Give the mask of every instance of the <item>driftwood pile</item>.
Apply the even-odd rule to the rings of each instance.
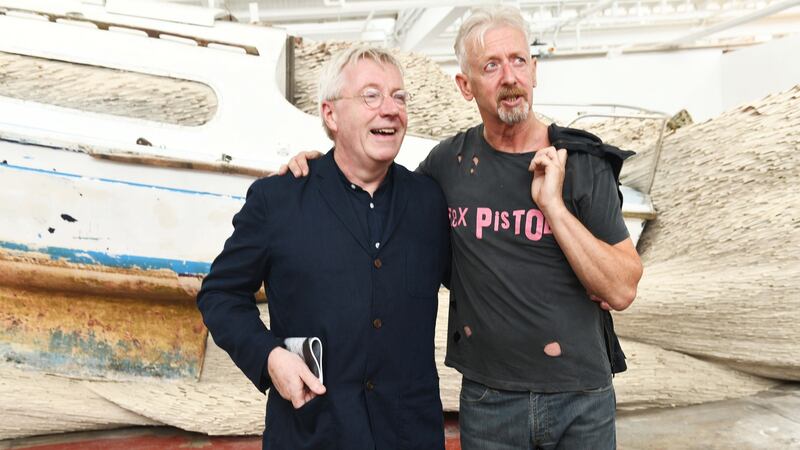
[[[8,97],[85,111],[187,126],[200,126],[211,120],[217,110],[217,99],[211,87],[198,82],[92,66],[15,54],[0,52],[0,96]]]
[[[800,85],[792,89],[739,107],[712,120],[682,128],[666,138],[651,195],[658,213],[656,220],[648,223],[639,245],[645,268],[645,275],[640,285],[638,298],[630,310],[617,315],[618,331],[624,336],[664,348],[715,361],[753,374],[784,380],[800,380],[800,257]]]

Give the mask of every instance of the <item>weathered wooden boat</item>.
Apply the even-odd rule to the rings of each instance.
[[[291,57],[305,49],[280,30],[216,20],[217,10],[171,5],[170,10],[182,12],[179,20],[127,16],[98,5],[51,2],[30,11],[26,2],[0,1],[0,248],[0,410],[4,411],[0,438],[135,425],[165,424],[209,434],[260,434],[265,401],[208,337],[193,301],[200,282],[231,230],[230,219],[243,203],[247,186],[301,149],[326,149],[330,145],[317,119],[286,100],[300,83],[301,62]],[[620,378],[620,406],[634,408],[680,404],[743,395],[769,387],[772,382],[654,346],[632,343],[629,375]],[[452,125],[432,125],[428,102],[410,106],[412,128],[397,159],[412,168],[433,145],[438,134],[450,134]],[[442,366],[447,308],[441,307],[438,321],[437,350],[445,410],[456,410],[460,375]],[[626,190],[624,210],[634,237],[654,212],[647,196]],[[407,71],[409,86],[437,84],[415,81],[414,70]],[[438,90],[456,94],[450,81]],[[692,373],[714,374],[700,379],[690,379]],[[444,97],[438,108],[454,108]],[[448,304],[443,290],[440,306]]]
[[[213,21],[214,10],[187,8],[186,12],[205,12],[213,26],[151,20],[110,13],[99,6],[83,5],[81,12],[70,9],[32,12],[8,7],[0,17],[0,49],[5,72],[0,114],[3,201],[0,240],[4,309],[9,317],[0,331],[2,355],[16,362],[76,374],[108,377],[111,373],[198,379],[206,338],[191,301],[198,282],[230,231],[230,218],[241,206],[246,188],[253,179],[284,162],[295,149],[329,147],[317,119],[294,108],[281,92],[286,55],[287,35],[274,29]],[[403,148],[402,157],[415,163],[432,143],[411,137]]]

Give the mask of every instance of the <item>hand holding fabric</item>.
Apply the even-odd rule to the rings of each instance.
[[[562,149],[556,150],[555,147],[550,146],[537,151],[529,167],[529,171],[533,173],[533,180],[531,186],[531,192],[532,198],[541,211],[546,212],[547,210],[558,207],[559,205],[563,206],[562,189],[564,180],[567,157],[567,149]]]

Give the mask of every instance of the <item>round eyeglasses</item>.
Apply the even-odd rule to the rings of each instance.
[[[350,99],[356,99],[361,98],[366,106],[371,109],[377,109],[382,105],[385,97],[388,97],[377,89],[369,88],[362,92],[362,94],[354,96],[343,96],[334,98],[331,100]],[[399,108],[405,108],[410,100],[411,96],[410,93],[404,90],[396,90],[389,96]]]

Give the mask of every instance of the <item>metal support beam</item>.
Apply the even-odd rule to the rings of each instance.
[[[588,17],[593,15],[598,12],[603,11],[608,6],[613,3],[613,0],[604,0],[599,3],[581,10],[576,16],[569,18],[560,20],[559,22],[548,29],[541,31],[544,33],[551,31],[558,33],[559,30],[573,23],[579,23]]]
[[[414,22],[407,26],[398,37],[398,46],[403,50],[408,51],[417,50],[431,39],[437,37],[449,26],[466,12],[468,8],[464,7],[454,7],[444,6],[442,7],[434,7],[425,9]]]
[[[364,1],[335,3],[339,6],[322,7],[282,8],[264,8],[265,2],[261,1],[260,20],[270,22],[277,22],[332,19],[343,17],[365,16],[373,11],[376,17],[394,14],[402,10],[421,8],[429,8],[431,1],[412,0]],[[438,0],[437,6],[461,7],[484,6],[488,4],[500,4],[501,0]],[[241,8],[231,7],[231,13],[236,16],[246,16],[248,12]]]
[[[679,47],[684,44],[691,43],[699,39],[716,33],[734,27],[777,13],[786,9],[800,5],[800,0],[788,0],[774,3],[766,7],[745,15],[708,27],[704,29],[681,36],[666,43],[667,48]]]
[[[613,2],[612,0],[605,0],[591,7],[588,7],[583,10],[576,16],[572,18],[566,19],[560,22],[552,28],[554,30],[552,40],[552,45],[555,47],[557,43],[558,34],[562,28],[572,23],[578,24],[586,18],[593,15],[598,12],[603,11],[607,6]]]

